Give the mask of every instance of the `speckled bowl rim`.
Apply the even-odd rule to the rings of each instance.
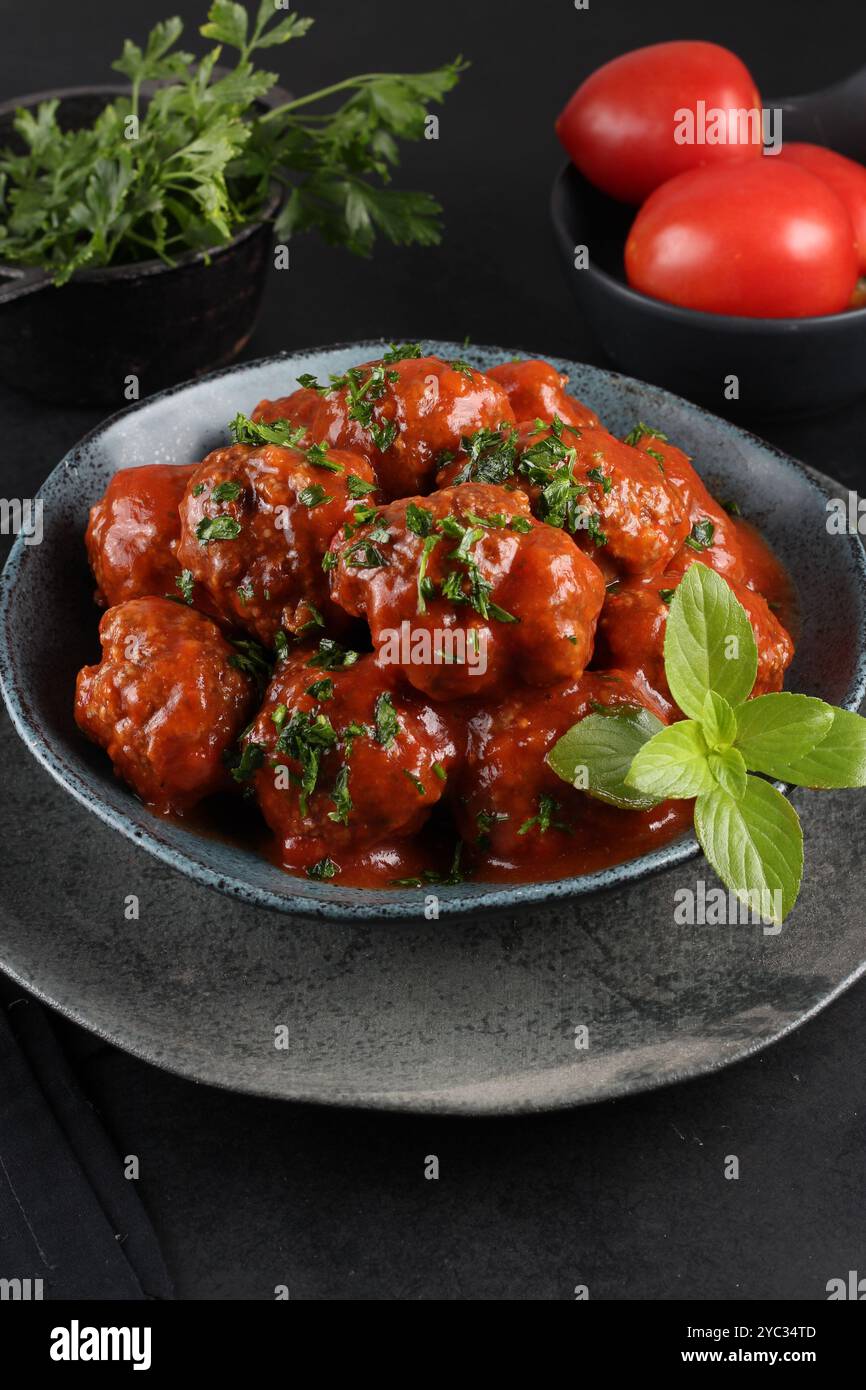
[[[248,903],[307,919],[351,922],[416,921],[424,917],[418,889],[368,890],[305,882],[285,873],[287,892],[279,893],[216,870],[197,855],[196,847],[211,843],[191,830],[183,832],[190,846],[182,852],[159,835],[159,822],[137,801],[132,802],[153,824],[143,828],[132,816],[105,803],[94,791],[92,785],[47,742],[28,716],[26,698],[19,690],[14,647],[10,640],[9,617],[25,547],[23,537],[17,537],[0,578],[0,688],[15,729],[37,761],[90,812],[161,861],[198,882]],[[615,888],[689,861],[701,852],[695,836],[686,834],[652,852],[586,875],[510,885],[471,880],[465,885],[433,885],[440,917],[467,917],[506,909],[517,910],[534,905],[564,903],[576,897]],[[420,338],[427,349],[443,356],[472,351],[507,360],[514,356],[545,357],[568,368],[588,371],[611,385],[638,387],[662,406],[669,402],[726,435],[748,442],[772,456],[778,466],[794,473],[824,500],[828,495],[819,484],[820,475],[759,437],[666,390],[610,370],[522,348],[505,349],[484,344],[461,345]],[[72,460],[121,418],[206,383],[268,366],[304,360],[314,355],[353,351],[363,360],[378,357],[390,341],[407,340],[382,338],[323,345],[274,354],[226,367],[155,393],[109,416],[76,443],[46,478],[35,497],[39,499]],[[866,612],[857,635],[857,659],[852,682],[842,702],[844,709],[857,710],[866,694]],[[851,563],[866,592],[866,552],[858,536],[846,535]],[[292,885],[301,881],[305,891],[292,891]]]

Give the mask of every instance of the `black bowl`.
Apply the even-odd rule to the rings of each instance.
[[[184,253],[171,267],[158,259],[79,272],[58,289],[42,271],[0,263],[0,376],[12,386],[54,403],[122,406],[128,403],[127,378],[135,376],[141,396],[231,362],[250,339],[258,316],[271,259],[274,220],[283,196],[275,192],[261,220],[245,227],[227,244],[209,251]],[[0,104],[0,146],[12,143],[14,110],[53,98],[62,101],[58,117],[66,128],[89,123],[111,98],[128,90],[120,85],[44,92]]]
[[[801,417],[829,410],[866,395],[866,308],[809,319],[742,318],[694,311],[649,298],[628,287],[623,266],[624,244],[637,211],[600,193],[568,162],[555,179],[550,206],[554,231],[572,293],[608,357],[628,374],[659,384],[720,413],[755,420]],[[866,97],[866,68],[832,87],[804,96],[767,102],[782,109],[783,138],[825,144],[861,162],[866,161],[866,123],[862,114]],[[575,246],[588,247],[589,269],[575,269]],[[739,398],[725,396],[726,382],[736,376]]]
[[[589,184],[571,164],[564,165],[554,184],[551,211],[556,239],[573,295],[608,357],[627,374],[651,381],[721,413],[759,420],[809,416],[846,404],[866,394],[866,308],[816,318],[794,319],[744,318],[689,310],[644,295],[628,287],[623,268],[623,246],[636,210],[611,200]],[[587,245],[590,264],[585,270],[574,268],[575,246]],[[737,398],[724,394],[731,377],[737,377]]]

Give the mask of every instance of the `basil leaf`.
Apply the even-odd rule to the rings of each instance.
[[[819,789],[845,788],[866,786],[866,719],[856,713],[830,707],[833,718],[829,731],[811,751],[778,762],[779,771],[773,774],[785,780],[802,786]]]
[[[625,708],[609,714],[590,714],[567,731],[548,752],[546,760],[556,775],[577,788],[602,801],[626,809],[648,809],[657,803],[655,798],[641,793],[625,782],[635,756],[650,739],[665,727],[658,718],[646,709]]]
[[[738,730],[737,717],[729,702],[722,696],[713,691],[708,691],[704,701],[701,723],[704,735],[710,748],[717,750],[725,749],[735,742]]]
[[[698,798],[695,808],[695,829],[706,858],[723,882],[743,902],[769,920],[781,923],[796,901],[803,870],[803,840],[801,826],[794,808],[771,784],[759,778],[748,776],[744,795],[738,800],[720,786]]]
[[[669,798],[687,799],[712,790],[713,780],[707,758],[709,749],[700,725],[691,721],[683,721],[662,729],[637,753],[626,779],[627,784],[658,801]]]
[[[730,747],[710,753],[708,760],[710,770],[717,783],[738,800],[744,796],[747,788],[747,768],[742,754],[737,748]]]
[[[747,613],[724,580],[700,562],[694,562],[676,589],[670,607],[664,644],[665,670],[674,702],[690,718],[701,720],[707,691],[712,690],[736,706],[746,700],[754,685],[757,672],[757,649],[754,634]]]
[[[737,712],[737,736],[735,741],[749,769],[788,781],[797,780],[790,775],[791,768],[820,744],[834,724],[834,709],[819,699],[799,694],[779,692],[761,696],[742,705]]]

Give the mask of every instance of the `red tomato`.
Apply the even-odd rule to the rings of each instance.
[[[578,88],[556,121],[557,135],[572,160],[588,180],[608,194],[624,202],[641,203],[658,185],[690,168],[758,156],[761,150],[760,96],[746,66],[733,53],[716,44],[699,41],[676,41],[651,45],[625,54],[598,68]],[[698,114],[698,102],[704,102],[703,111],[743,112],[742,121],[729,132],[726,115],[724,135],[732,134],[735,143],[679,143],[689,133],[676,113],[684,110]],[[708,125],[702,133],[713,135]],[[698,121],[694,134],[701,134]]]
[[[866,167],[830,149],[807,143],[784,144],[778,156],[783,162],[792,163],[809,171],[828,185],[845,204],[854,227],[861,276],[866,273]]]
[[[772,156],[758,161],[691,171],[671,180],[653,193],[638,213],[625,245],[625,266],[629,283],[644,294],[689,308],[728,315],[759,317],[805,317],[834,313],[847,307],[857,279],[857,257],[851,220],[838,196],[814,175]]]

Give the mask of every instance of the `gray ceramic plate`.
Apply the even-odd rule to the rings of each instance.
[[[150,462],[181,462],[200,457],[225,440],[224,423],[262,397],[286,394],[302,371],[324,376],[382,352],[388,344],[368,342],[273,358],[228,370],[150,398],[114,417],[77,445],[49,476],[40,494],[44,502],[44,540],[40,546],[16,545],[4,571],[0,599],[0,681],[13,721],[30,750],[64,787],[109,825],[194,879],[252,903],[306,916],[359,920],[418,918],[418,900],[405,890],[359,891],[289,877],[256,853],[154,818],[111,773],[108,760],[82,738],[72,720],[71,697],[77,668],[97,655],[96,616],[82,542],[88,510],[117,469]],[[591,367],[560,361],[574,392],[592,406],[616,434],[645,418],[692,454],[717,494],[737,500],[746,516],[758,525],[789,570],[803,599],[804,624],[788,686],[856,709],[863,694],[866,605],[863,550],[856,537],[831,537],[826,531],[825,497],[801,466],[729,424],[659,390]],[[559,901],[643,877],[654,870],[686,861],[698,851],[689,835],[654,852],[600,873],[513,888],[472,883],[440,890],[441,913],[451,915]],[[470,355],[481,367],[514,355],[513,350],[475,348]],[[445,356],[466,355],[461,345],[432,343],[429,350]]]
[[[765,1045],[807,1018],[863,972],[866,829],[852,813],[853,792],[797,796],[806,834],[806,878],[799,903],[779,935],[767,937],[759,926],[683,926],[674,920],[675,892],[712,877],[700,856],[591,894],[560,884],[509,895],[443,896],[443,921],[424,920],[418,894],[402,899],[411,921],[310,921],[312,913],[335,913],[339,900],[305,895],[306,885],[268,875],[267,867],[236,853],[234,869],[247,902],[208,890],[227,875],[207,862],[213,848],[188,836],[170,841],[112,778],[98,752],[79,740],[70,718],[70,690],[76,667],[96,651],[95,619],[81,541],[86,509],[117,465],[195,455],[219,440],[213,425],[263,395],[285,391],[298,371],[338,368],[381,345],[367,344],[256,363],[153,400],[113,420],[73,452],[47,483],[45,544],[16,550],[4,575],[0,643],[4,689],[19,732],[54,779],[39,770],[8,726],[1,730],[3,885],[0,895],[0,964],[19,981],[74,1019],[142,1057],[198,1080],[279,1098],[454,1113],[497,1113],[550,1108],[627,1094],[718,1068]],[[711,484],[739,501],[788,563],[806,602],[804,631],[791,683],[840,703],[857,701],[863,684],[864,559],[857,540],[827,535],[824,520],[828,483],[730,426],[661,391],[591,368],[561,362],[575,389],[618,431],[646,419],[693,452]],[[287,1025],[289,1047],[274,1048],[274,1028]],[[476,353],[480,362],[513,355],[488,349]],[[588,1048],[575,1049],[575,1029],[586,1027]],[[466,355],[461,345],[440,345],[447,355]],[[130,894],[138,901],[138,916],[126,916]],[[290,894],[304,914],[286,915]],[[98,821],[65,793],[99,812]],[[255,906],[265,888],[271,907]]]

